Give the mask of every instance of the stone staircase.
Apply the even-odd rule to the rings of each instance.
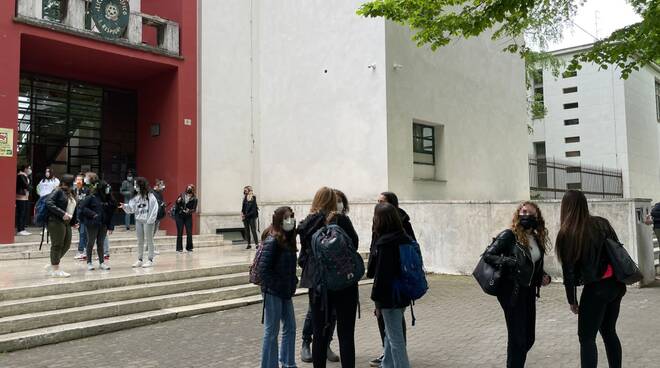
[[[41,236],[37,232],[32,235],[23,237],[17,237],[18,242],[11,244],[0,244],[0,261],[11,260],[49,258],[50,244],[44,241],[41,251],[38,246],[41,242]],[[128,231],[122,229],[114,232],[109,238],[109,249],[110,255],[129,254],[137,251],[137,243],[135,231]],[[227,245],[231,245],[233,242],[224,240],[223,235],[208,234],[210,235],[195,235],[193,238],[194,248],[198,248],[213,247]],[[155,248],[160,252],[175,252],[176,236],[167,236],[164,231],[159,231],[154,238]],[[72,239],[72,244],[67,256],[74,256],[77,251],[77,246],[79,239],[78,234],[75,230]]]
[[[233,308],[261,302],[260,288],[249,283],[249,262],[244,261],[231,264],[190,269],[116,276],[111,273],[96,279],[68,280],[56,283],[0,289],[0,353],[46,345],[190,316]],[[303,294],[307,290],[299,289],[297,294]]]

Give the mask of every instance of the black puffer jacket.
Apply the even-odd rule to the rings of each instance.
[[[80,223],[86,226],[99,226],[104,223],[104,212],[103,205],[101,200],[97,194],[88,195],[88,196],[78,204],[78,212]]]
[[[540,287],[545,273],[543,269],[544,263],[544,255],[536,262],[532,262],[532,257],[529,249],[517,242],[514,232],[510,228],[503,231],[497,236],[486,250],[483,257],[486,262],[494,266],[503,266],[505,271],[504,274],[507,280],[518,286],[531,287]]]
[[[65,193],[62,189],[58,188],[49,195],[46,201],[46,205],[48,209],[49,213],[49,221],[56,221],[61,223],[65,223],[63,217],[66,212],[68,201],[69,194]],[[74,225],[78,223],[77,216],[77,205],[76,208],[73,212],[72,219],[67,222],[71,225]]]
[[[258,207],[257,200],[256,196],[253,196],[253,198],[250,202],[247,198],[247,196],[244,196],[241,213],[242,212],[246,220],[255,219],[258,217]]]
[[[374,247],[376,250],[373,259],[368,268],[367,277],[373,278],[374,282],[372,288],[371,298],[376,304],[376,308],[403,308],[408,306],[412,302],[408,299],[402,300],[395,300],[394,296],[393,281],[399,276],[401,267],[399,246],[403,244],[410,244],[413,240],[403,231],[385,234],[376,239]]]
[[[660,229],[660,202],[657,202],[653,207],[650,214],[653,220],[653,228],[656,229]]]
[[[610,262],[606,251],[604,248],[605,239],[608,238],[618,241],[618,237],[608,220],[601,217],[592,216],[590,220],[587,235],[589,238],[588,245],[580,260],[572,264],[562,263],[562,269],[567,298],[569,304],[577,304],[577,286],[592,283],[601,280]]]
[[[263,247],[261,257],[258,264],[258,271],[261,276],[261,288],[262,292],[277,296],[283,299],[291,299],[295,293],[298,280],[296,273],[296,251],[285,248],[279,245],[275,237],[269,235],[261,246]]]
[[[310,261],[313,260],[311,243],[314,233],[320,229],[325,225],[326,216],[323,212],[308,215],[299,225],[297,231],[300,238],[301,248],[298,260],[298,264],[302,269],[300,287],[310,288],[314,287],[315,271],[314,262]],[[358,249],[359,245],[359,239],[350,219],[344,215],[336,215],[332,221],[343,229],[351,239],[355,248]]]

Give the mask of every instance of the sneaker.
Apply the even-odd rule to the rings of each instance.
[[[176,252],[177,254],[181,254],[184,252],[181,250],[177,250]]]
[[[106,263],[101,263],[99,267],[102,270],[106,270],[106,271],[111,269],[111,267]]]
[[[379,357],[374,359],[369,362],[370,366],[370,367],[374,367],[376,368],[381,367],[382,362],[383,358],[383,355],[382,355]]]
[[[22,231],[17,233],[17,235],[22,236],[27,236],[32,235],[32,234],[24,230]]]
[[[154,249],[154,253],[153,251],[154,255],[158,255],[161,253],[159,251],[155,250]]]
[[[245,249],[251,249],[252,247],[249,243]]]
[[[150,261],[147,261],[142,264],[142,268],[148,268],[153,267],[153,261],[149,260]]]
[[[188,254],[192,254],[193,252],[193,250],[186,250],[187,255]]]
[[[133,268],[137,268],[142,267],[143,263],[141,260],[139,260],[135,262],[132,266]]]
[[[73,258],[76,260],[86,260],[87,258],[87,256],[83,253],[79,253]]]
[[[94,270],[95,268],[93,264],[93,262],[92,264],[91,262],[87,264],[87,270],[90,271]]]
[[[56,270],[58,271],[52,271],[50,274],[51,277],[58,278],[66,278],[71,276],[70,274],[65,272],[61,270]]]
[[[104,256],[104,261],[106,261],[110,259],[110,255],[106,254]]]
[[[44,270],[48,273],[50,273],[52,270],[52,265],[49,263],[44,266]]]

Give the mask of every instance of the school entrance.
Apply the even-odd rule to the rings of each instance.
[[[128,169],[134,169],[136,165],[137,96],[135,92],[107,88],[87,83],[28,73],[21,73],[18,106],[17,151],[18,165],[26,164],[32,166],[34,187],[44,176],[45,169],[49,167],[56,176],[60,177],[66,173],[75,174],[88,171],[97,172],[117,190]],[[33,198],[38,198],[35,192]]]

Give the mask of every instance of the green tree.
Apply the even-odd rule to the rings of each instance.
[[[534,45],[541,49],[546,49],[551,42],[560,40],[565,26],[571,22],[580,6],[587,0],[380,0],[372,0],[362,5],[358,10],[358,14],[367,17],[382,17],[410,27],[414,32],[413,40],[420,46],[429,45],[433,50],[446,45],[454,38],[469,38],[478,36],[486,32],[492,32],[492,39],[508,42],[504,51],[520,54],[528,64],[528,77],[531,70],[535,70],[544,63],[556,65],[547,54],[535,52],[529,45]],[[627,0],[641,17],[642,21],[614,32],[608,37],[595,43],[593,48],[576,55],[569,65],[570,70],[579,69],[582,62],[593,62],[606,70],[611,64],[619,67],[622,78],[627,78],[630,73],[651,62],[660,60],[660,0]]]

